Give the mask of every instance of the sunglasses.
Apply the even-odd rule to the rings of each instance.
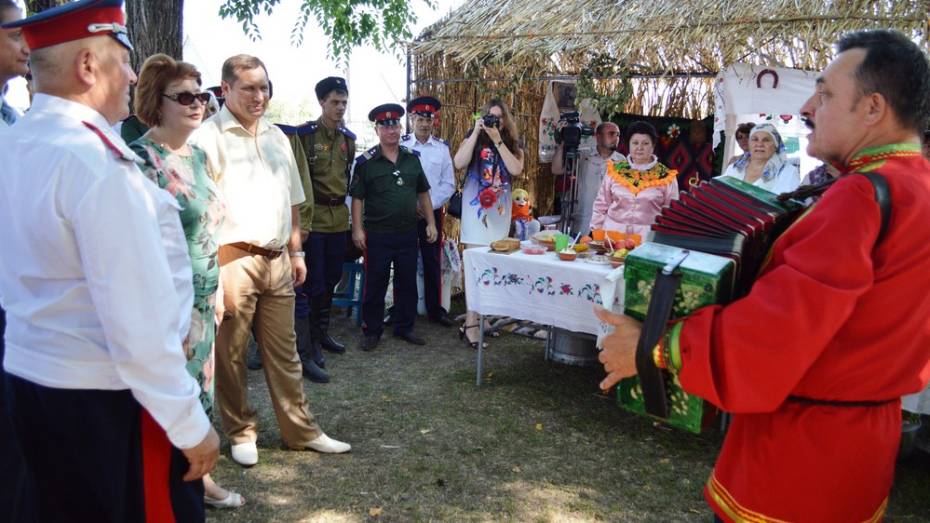
[[[209,92],[194,93],[188,92],[181,92],[173,95],[163,94],[162,96],[178,103],[183,106],[190,106],[195,100],[199,100],[204,106],[210,101],[211,97]]]

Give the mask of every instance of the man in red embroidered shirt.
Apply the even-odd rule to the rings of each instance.
[[[920,156],[920,135],[930,115],[930,65],[925,54],[905,36],[888,30],[849,33],[838,42],[838,54],[818,79],[816,91],[801,110],[811,130],[807,153],[838,166],[843,175],[772,247],[771,257],[748,296],[728,305],[706,307],[670,327],[664,338],[669,369],[677,373],[683,388],[733,413],[733,420],[717,462],[703,493],[721,521],[796,521],[841,522],[881,520],[886,508],[900,436],[901,395],[922,390],[930,378],[930,300],[925,299],[930,279],[930,164]],[[609,374],[601,385],[605,390],[635,371],[635,346],[641,327],[633,319],[598,311],[600,317],[616,326],[600,358]],[[881,215],[870,180],[856,172],[877,172],[887,181],[891,195],[891,213],[884,236],[879,240]]]

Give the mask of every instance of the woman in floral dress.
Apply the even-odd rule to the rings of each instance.
[[[454,157],[454,166],[459,169],[467,169],[462,193],[461,242],[467,248],[488,245],[492,242],[507,237],[510,231],[512,206],[511,196],[512,178],[522,173],[524,161],[517,130],[507,105],[499,99],[493,99],[483,108],[482,117],[476,120],[474,128],[469,131]],[[476,348],[478,336],[477,313],[468,310],[465,323],[460,330],[460,338],[465,339],[469,346]],[[484,124],[486,118],[492,125]]]
[[[201,402],[208,415],[212,414],[214,382],[214,342],[216,327],[222,316],[216,304],[222,304],[216,237],[224,216],[224,208],[214,183],[208,174],[205,152],[187,143],[189,136],[199,127],[210,95],[200,90],[200,74],[192,64],[176,61],[167,55],[157,54],[147,59],[141,71],[136,89],[135,113],[150,129],[130,146],[145,162],[143,173],[177,199],[181,221],[185,234],[192,266],[194,299],[189,332],[183,344],[188,361],[187,370],[201,385]],[[237,493],[220,488],[209,475],[204,475],[205,503],[218,508],[235,508],[244,504],[244,498]]]

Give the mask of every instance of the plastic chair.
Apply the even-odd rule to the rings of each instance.
[[[360,327],[362,323],[361,312],[362,293],[364,286],[364,265],[360,262],[346,262],[343,266],[343,271],[346,277],[346,283],[344,292],[335,292],[333,299],[333,305],[346,309],[346,317],[351,317],[352,309],[355,308],[356,318],[356,324]]]

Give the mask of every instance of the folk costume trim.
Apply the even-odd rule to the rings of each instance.
[[[706,483],[706,493],[712,505],[718,507],[726,514],[727,518],[736,523],[788,523],[787,521],[769,517],[765,515],[751,510],[740,505],[717,479],[714,472]]]
[[[719,508],[731,520],[735,523],[788,523],[787,521],[767,516],[744,507],[732,496],[717,478],[713,471],[705,486],[705,494],[712,506]],[[883,519],[888,505],[887,495],[874,513],[862,523],[877,523]]]
[[[895,158],[907,158],[921,155],[921,145],[912,143],[896,143],[880,146],[872,147],[864,149],[855,155],[850,161],[848,165],[839,167],[842,173],[861,172],[870,172],[883,166],[888,159]]]
[[[677,170],[670,169],[658,162],[648,170],[642,171],[632,168],[628,162],[624,161],[617,162],[607,161],[607,173],[613,181],[625,187],[635,196],[640,192],[649,188],[667,186],[677,179]]]

